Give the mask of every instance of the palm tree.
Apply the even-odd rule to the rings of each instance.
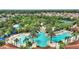
[[[75,36],[76,38],[74,39],[77,39],[77,34],[78,36],[79,34],[78,32],[73,32],[73,36]]]
[[[5,45],[5,40],[0,40],[0,46],[1,46]]]
[[[67,40],[71,39],[70,38],[69,36],[67,37],[65,37],[65,45],[69,44],[68,43]]]
[[[0,30],[0,35],[1,37],[4,33],[4,31],[2,30]]]
[[[15,46],[17,46],[17,42],[19,41],[17,38],[13,41],[15,42]]]
[[[32,44],[29,40],[30,39],[26,37],[24,41],[22,42],[26,43],[26,46],[23,48],[28,48],[33,45]]]

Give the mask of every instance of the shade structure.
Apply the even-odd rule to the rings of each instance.
[[[71,34],[67,32],[63,33],[59,35],[58,35],[52,37],[52,41],[57,42],[64,40],[68,37],[71,37]]]

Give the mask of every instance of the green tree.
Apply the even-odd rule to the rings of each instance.
[[[0,46],[1,46],[5,45],[5,40],[0,40]]]

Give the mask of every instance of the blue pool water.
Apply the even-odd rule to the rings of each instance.
[[[73,21],[64,20],[60,21],[68,24],[74,23],[73,22]]]
[[[16,43],[20,44],[24,44],[26,42],[23,42],[25,39],[27,37],[22,35],[17,38],[20,40]]]
[[[48,45],[48,41],[51,40],[54,42],[58,42],[63,40],[67,37],[71,37],[71,34],[67,32],[63,33],[63,34],[52,37],[52,40],[50,37],[46,36],[46,33],[42,32],[40,32],[36,35],[38,36],[34,38],[26,36],[22,35],[21,35],[17,38],[20,40],[16,43],[19,44],[27,44],[25,43],[29,40],[28,39],[25,38],[27,38],[31,39],[30,38],[34,41],[33,42],[37,43],[37,46],[42,47],[47,47]],[[24,42],[25,39],[27,40],[25,41]]]
[[[52,37],[52,41],[57,42],[64,40],[66,37],[71,37],[71,34],[66,32],[67,33],[63,33],[63,34]]]
[[[22,35],[21,35],[17,38],[20,40],[16,43],[18,44],[22,44],[20,45],[25,44],[26,44],[26,43],[30,37]]]
[[[20,27],[20,24],[17,24],[13,25],[13,28],[18,29],[20,29],[21,25]]]
[[[6,40],[4,38],[0,38],[0,40]]]
[[[45,47],[49,45],[47,43],[49,39],[47,37],[41,36],[39,37],[34,39],[34,42],[38,43],[37,44],[37,46],[41,47]]]
[[[45,36],[47,34],[44,32],[40,32],[36,35],[39,37],[40,36]]]
[[[37,44],[37,46],[42,47],[47,47],[48,45],[49,38],[47,36],[46,38],[46,33],[42,32],[40,32],[39,34],[38,32],[38,37],[34,39],[34,42],[38,43]]]

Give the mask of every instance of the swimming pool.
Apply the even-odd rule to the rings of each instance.
[[[21,45],[26,44],[27,44],[30,38],[29,36],[21,35],[20,35],[17,37],[18,41],[16,43]],[[16,39],[15,37],[14,41]]]
[[[38,37],[34,39],[34,42],[38,43],[37,44],[37,46],[42,47],[47,47],[48,45],[48,41],[50,40],[49,37],[46,36],[46,33],[42,32],[40,32],[39,34],[38,32]]]
[[[71,37],[71,34],[67,32],[63,33],[59,35],[57,35],[53,37],[52,36],[52,41],[57,42],[64,40],[68,37]]]
[[[0,38],[0,40],[5,40],[5,38]]]

